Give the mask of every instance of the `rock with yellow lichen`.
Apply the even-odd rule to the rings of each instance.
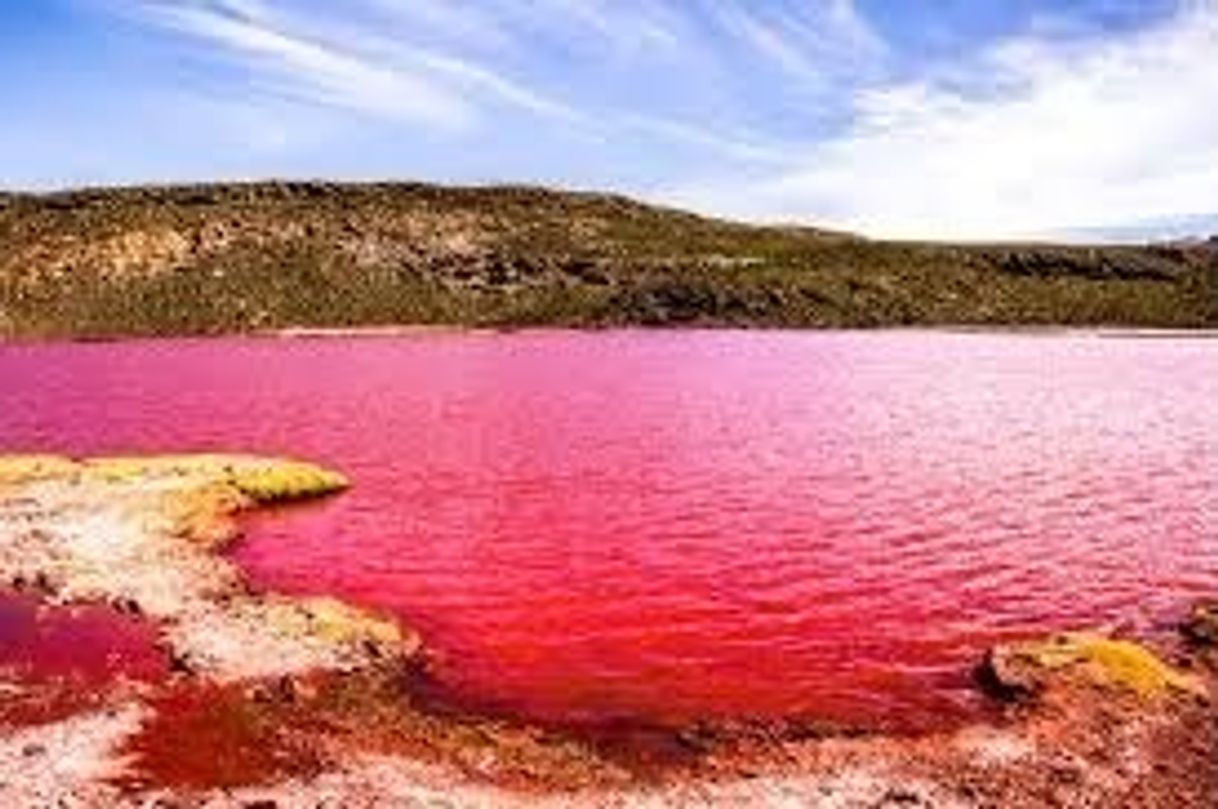
[[[1199,679],[1173,668],[1148,649],[1132,641],[1116,639],[1095,633],[1062,633],[1046,639],[1000,645],[989,651],[978,672],[980,681],[997,695],[1009,700],[1037,696],[1053,684],[1070,683],[1114,689],[1145,699],[1153,699],[1176,694],[1205,695],[1204,687]]]

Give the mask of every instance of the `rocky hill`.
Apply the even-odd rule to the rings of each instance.
[[[0,335],[11,338],[219,333],[298,327],[338,327],[410,324],[611,326],[627,324],[786,327],[867,327],[901,325],[1102,325],[1181,328],[1218,326],[1218,254],[1204,246],[1072,247],[1045,245],[951,245],[881,242],[811,228],[747,226],[644,205],[621,197],[520,187],[454,188],[409,184],[260,183],[72,191],[45,195],[0,194]]]

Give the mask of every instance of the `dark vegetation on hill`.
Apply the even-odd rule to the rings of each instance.
[[[811,228],[747,226],[644,205],[621,197],[516,187],[448,188],[414,184],[265,183],[76,191],[44,195],[0,194],[0,336],[27,337],[199,334],[293,327],[338,327],[406,324],[611,326],[628,324],[785,327],[868,327],[906,325],[1100,325],[1184,328],[1218,326],[1218,249],[1213,245],[1074,247],[1043,245],[953,245],[873,241]]]

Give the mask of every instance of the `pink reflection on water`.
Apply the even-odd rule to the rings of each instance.
[[[916,725],[977,709],[966,675],[980,648],[998,638],[1051,628],[1118,622],[1147,630],[1218,587],[1218,343],[1205,339],[904,333],[553,332],[281,341],[235,340],[0,348],[0,448],[85,452],[235,449],[302,456],[334,464],[357,480],[352,493],[326,503],[255,517],[237,557],[258,582],[284,590],[340,594],[399,613],[444,654],[439,677],[457,694],[480,703],[549,718],[681,720],[696,716],[818,716],[852,722]]]

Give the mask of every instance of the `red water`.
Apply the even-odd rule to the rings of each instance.
[[[221,449],[292,454],[331,463],[356,479],[353,492],[323,504],[257,517],[236,557],[261,584],[290,591],[334,593],[397,612],[443,654],[437,676],[454,695],[485,705],[551,719],[676,721],[709,716],[816,717],[853,723],[921,725],[975,710],[967,670],[985,644],[1012,635],[1104,623],[1149,630],[1178,616],[1189,599],[1218,594],[1218,342],[1204,338],[930,333],[529,332],[513,334],[435,334],[396,338],[184,341],[0,348],[0,448],[81,453]]]

